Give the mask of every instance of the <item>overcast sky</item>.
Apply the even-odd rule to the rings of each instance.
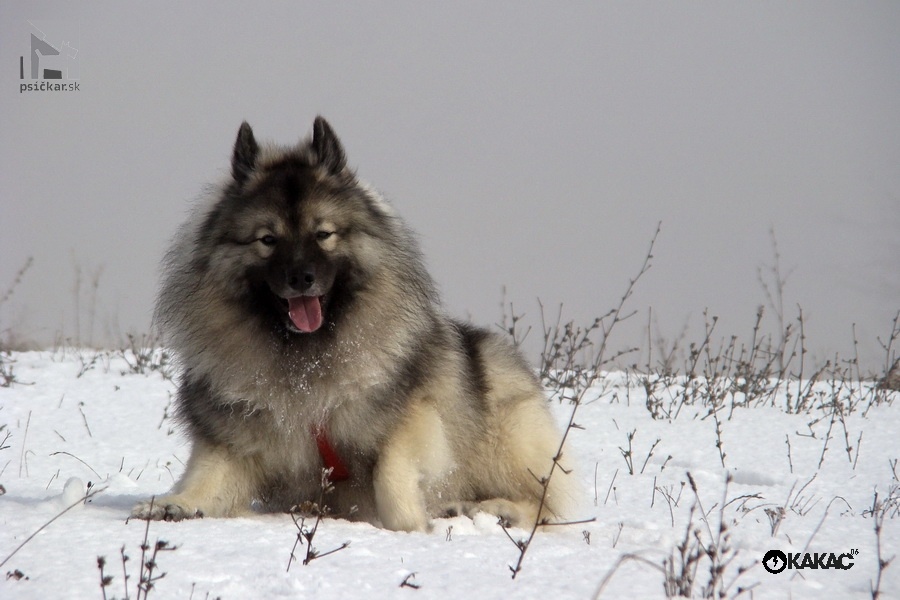
[[[658,222],[663,222],[651,270],[640,282],[630,305],[639,313],[617,342],[622,346],[645,337],[651,307],[654,337],[676,338],[687,323],[691,338],[700,341],[705,309],[719,317],[717,333],[749,338],[758,305],[768,303],[757,274],[774,266],[772,229],[780,252],[786,319],[803,309],[808,348],[816,360],[851,353],[854,323],[862,357],[875,370],[885,361],[875,336],[889,336],[900,295],[900,2],[390,2],[5,2],[0,5],[0,289],[4,294],[30,256],[34,262],[0,312],[3,335],[49,343],[60,336],[100,344],[148,330],[161,253],[203,186],[227,173],[232,143],[242,119],[251,122],[258,137],[291,144],[308,133],[317,113],[329,118],[359,175],[380,189],[417,231],[449,312],[487,325],[499,321],[501,290],[537,325],[537,300],[583,323],[611,309],[636,273]],[[63,42],[63,52],[40,63],[78,81],[77,92],[20,92],[30,80],[31,35],[36,25]]]

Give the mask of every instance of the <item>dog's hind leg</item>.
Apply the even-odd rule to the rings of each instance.
[[[224,447],[211,445],[198,440],[193,447],[185,472],[170,494],[137,504],[130,514],[133,518],[176,521],[200,517],[229,517],[248,512],[255,486],[246,460],[235,457]]]
[[[496,515],[506,525],[529,527],[535,524],[561,522],[577,513],[579,495],[576,482],[564,456],[554,459],[559,447],[561,437],[541,395],[535,395],[510,406],[498,421],[496,443],[482,453],[486,458],[486,464],[482,469],[488,476],[481,476],[475,499],[446,503],[440,509],[444,516],[464,515],[472,518],[480,512]]]
[[[503,498],[495,498],[490,500],[478,501],[463,501],[444,504],[438,516],[445,517],[467,516],[474,519],[475,515],[482,512],[497,517],[504,527],[529,527],[536,521],[538,513],[538,504],[530,500],[514,501]]]
[[[561,435],[553,422],[544,400],[540,397],[528,402],[522,402],[508,416],[505,423],[505,438],[502,445],[505,455],[505,465],[511,475],[509,492],[499,496],[518,500],[516,504],[526,522],[559,522],[572,518],[578,510],[579,489],[565,454],[565,447],[559,457],[554,458],[559,450]]]

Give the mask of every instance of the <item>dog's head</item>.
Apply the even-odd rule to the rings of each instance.
[[[232,155],[231,180],[223,198],[210,214],[210,230],[216,238],[207,242],[215,246],[213,270],[229,279],[228,286],[235,295],[252,302],[254,311],[265,310],[292,333],[313,334],[330,321],[328,312],[336,306],[334,296],[339,292],[345,295],[358,285],[364,274],[366,259],[360,260],[360,238],[372,235],[377,213],[347,166],[343,147],[327,122],[320,117],[315,120],[312,137],[293,148],[262,147],[257,144],[252,129],[245,121],[240,128]]]

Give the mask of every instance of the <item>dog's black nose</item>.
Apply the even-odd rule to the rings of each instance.
[[[287,281],[288,285],[294,290],[303,291],[310,289],[315,282],[316,279],[315,274],[311,269],[301,269],[288,274]]]

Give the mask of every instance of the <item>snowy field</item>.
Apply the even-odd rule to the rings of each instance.
[[[583,518],[596,521],[539,530],[514,580],[510,570],[520,551],[492,517],[439,519],[429,534],[392,533],[364,524],[328,519],[320,523],[313,544],[322,554],[349,541],[349,547],[304,565],[302,546],[288,569],[298,530],[290,515],[270,514],[231,520],[211,519],[149,524],[148,544],[163,540],[176,549],[159,551],[150,598],[593,598],[661,598],[680,589],[697,598],[708,592],[745,598],[868,598],[879,577],[878,549],[885,560],[899,553],[900,393],[877,391],[860,382],[791,382],[767,393],[766,400],[747,407],[740,394],[724,393],[713,415],[708,404],[683,402],[700,382],[648,380],[611,372],[594,385],[579,408],[568,446],[584,490]],[[13,354],[5,360],[17,382],[0,390],[0,559],[0,598],[103,598],[97,557],[106,557],[107,598],[136,598],[146,522],[125,520],[134,502],[165,492],[181,473],[190,448],[168,416],[174,385],[157,371],[133,374],[131,354],[60,350],[53,352]],[[882,598],[900,598],[900,560],[881,570]],[[772,550],[782,551],[790,567],[772,575],[761,561]],[[571,405],[552,401],[561,424],[568,421]],[[509,534],[519,540],[528,532],[516,529]]]

